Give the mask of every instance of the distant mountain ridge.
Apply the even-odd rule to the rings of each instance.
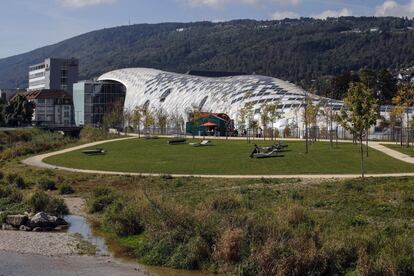
[[[328,75],[336,75],[348,70],[357,70],[363,67],[375,69],[385,68],[395,70],[414,65],[414,20],[403,18],[343,17],[334,19],[320,20],[307,18],[272,21],[239,20],[216,23],[209,22],[142,24],[104,29],[77,36],[55,44],[37,49],[27,53],[6,58],[0,60],[0,88],[27,87],[27,76],[28,66],[40,62],[47,57],[75,57],[80,59],[80,74],[82,79],[92,78],[111,70],[128,67],[146,67],[183,73],[192,70],[207,70],[255,73],[277,77],[307,86],[313,79]]]

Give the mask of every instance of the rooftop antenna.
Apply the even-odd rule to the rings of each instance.
[[[128,24],[130,27],[131,23],[131,18],[129,17]]]

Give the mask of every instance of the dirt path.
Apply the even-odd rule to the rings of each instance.
[[[75,215],[84,216],[86,215],[85,211],[86,205],[86,201],[82,198],[78,197],[74,197],[66,196],[67,197],[63,197],[64,201],[67,206],[69,210],[70,214]]]

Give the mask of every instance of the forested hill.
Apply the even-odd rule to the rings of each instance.
[[[414,21],[400,18],[366,18],[345,17],[325,20],[307,19],[272,21],[238,20],[229,22],[213,23],[209,22],[183,23],[142,24],[105,29],[84,34],[59,43],[19,55],[0,60],[0,88],[27,87],[27,66],[40,62],[46,57],[78,57],[81,62],[81,78],[91,78],[110,70],[126,67],[151,67],[176,72],[185,72],[191,69],[230,71],[236,71],[274,76],[300,84],[309,84],[312,80],[328,75],[336,75],[349,70],[358,70],[362,67],[377,69],[385,68],[393,70],[414,65]]]

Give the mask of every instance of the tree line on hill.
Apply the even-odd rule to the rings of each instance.
[[[218,23],[207,22],[183,23],[142,24],[105,29],[89,33],[24,54],[0,60],[0,87],[6,88],[27,87],[27,66],[40,62],[46,57],[75,57],[80,59],[80,75],[82,79],[93,78],[111,70],[129,67],[147,67],[182,73],[192,70],[236,71],[266,75],[281,78],[309,88],[315,80],[319,81],[351,71],[355,71],[365,67],[375,70],[387,69],[393,73],[402,68],[413,66],[414,54],[414,20],[405,18],[343,17],[324,20],[306,18],[277,21],[238,20]]]

